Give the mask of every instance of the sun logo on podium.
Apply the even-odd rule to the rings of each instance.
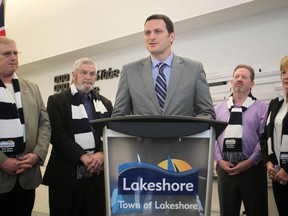
[[[168,159],[161,162],[157,165],[163,169],[173,172],[185,172],[189,170],[192,170],[192,167],[186,162],[182,160],[178,159],[171,159],[169,155],[168,158]]]

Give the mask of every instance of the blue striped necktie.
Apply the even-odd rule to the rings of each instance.
[[[162,111],[163,111],[164,106],[167,92],[167,88],[165,74],[163,73],[164,67],[167,65],[163,62],[160,62],[157,66],[159,69],[159,73],[156,79],[155,89],[157,98],[158,98],[159,104]]]

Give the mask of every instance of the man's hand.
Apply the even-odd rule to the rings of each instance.
[[[233,167],[228,170],[229,171],[229,175],[238,175],[242,172],[246,171],[247,170],[251,167],[253,166],[253,162],[251,160],[247,159],[247,160],[242,161],[237,164],[237,165]]]
[[[236,166],[232,163],[228,161],[222,160],[221,159],[218,163],[221,168],[225,171],[229,173],[230,169]]]
[[[92,162],[92,158],[90,158],[87,154],[83,154],[80,158],[80,159],[85,166],[88,167],[89,167],[89,166]]]
[[[99,174],[102,168],[104,161],[104,157],[103,152],[97,152],[95,153],[87,156],[89,156],[92,160],[92,162],[89,166],[87,170],[90,172]]]
[[[23,155],[23,157],[19,157],[18,160],[18,162],[16,163],[18,167],[18,171],[17,169],[16,174],[20,174],[25,172],[30,169],[38,162],[39,158],[37,154],[32,153],[28,153],[28,154]]]
[[[11,175],[21,174],[26,172],[26,171],[30,169],[37,163],[39,159],[38,155],[37,155],[33,153],[29,153],[22,156],[23,157],[13,158],[8,158],[0,165],[0,169],[1,169],[5,172]]]
[[[16,175],[16,173],[18,169],[17,163],[19,160],[15,158],[7,158],[1,165],[0,163],[0,168],[5,172],[11,175]]]
[[[218,163],[220,167],[230,175],[236,175],[240,174],[240,173],[245,171],[251,167],[253,166],[253,162],[250,160],[248,159],[240,162],[236,165],[228,161],[220,160]]]

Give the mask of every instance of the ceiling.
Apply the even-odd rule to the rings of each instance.
[[[288,7],[288,0],[254,0],[254,1],[207,14],[174,23],[177,34],[188,32],[198,29],[223,23],[238,19],[272,11]],[[120,38],[77,50],[37,61],[30,63],[22,65],[21,64],[17,72],[18,73],[24,73],[30,71],[38,70],[42,68],[48,67],[53,65],[71,61],[71,59],[75,59],[80,58],[85,55],[86,56],[93,56],[119,49],[143,43],[143,32],[139,32],[137,33]]]

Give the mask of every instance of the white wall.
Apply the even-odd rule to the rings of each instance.
[[[182,1],[180,5],[178,1],[155,0],[108,0],[104,1],[90,0],[25,0],[10,0],[6,2],[6,30],[7,34],[18,42],[19,49],[25,54],[21,62],[24,64],[47,58],[71,51],[76,50],[137,33],[142,32],[144,20],[151,14],[160,12],[168,15],[176,22],[238,5],[252,0],[219,0],[215,1],[207,0],[196,1],[198,0]]]
[[[256,78],[258,73],[258,69],[261,68],[262,72],[276,71],[277,76],[280,60],[284,55],[288,54],[288,43],[286,26],[288,26],[288,7],[280,10],[229,22],[222,24],[201,29],[183,34],[177,35],[173,47],[174,52],[179,55],[184,56],[201,61],[204,65],[207,74],[207,78],[213,77],[213,75],[224,71],[229,76],[236,65],[242,63],[252,65],[256,71]],[[99,69],[107,69],[111,67],[114,69],[121,69],[122,65],[140,58],[148,56],[148,54],[143,43],[141,44],[102,54],[101,55],[91,56],[96,62]],[[71,72],[72,66],[75,59],[70,59],[65,62],[39,70],[24,73],[19,75],[20,76],[38,83],[44,99],[46,101],[49,95],[53,94],[54,90],[54,76]],[[114,102],[118,82],[118,78],[107,80],[100,80],[95,83],[100,87],[101,93]],[[21,55],[20,61],[23,59]]]

